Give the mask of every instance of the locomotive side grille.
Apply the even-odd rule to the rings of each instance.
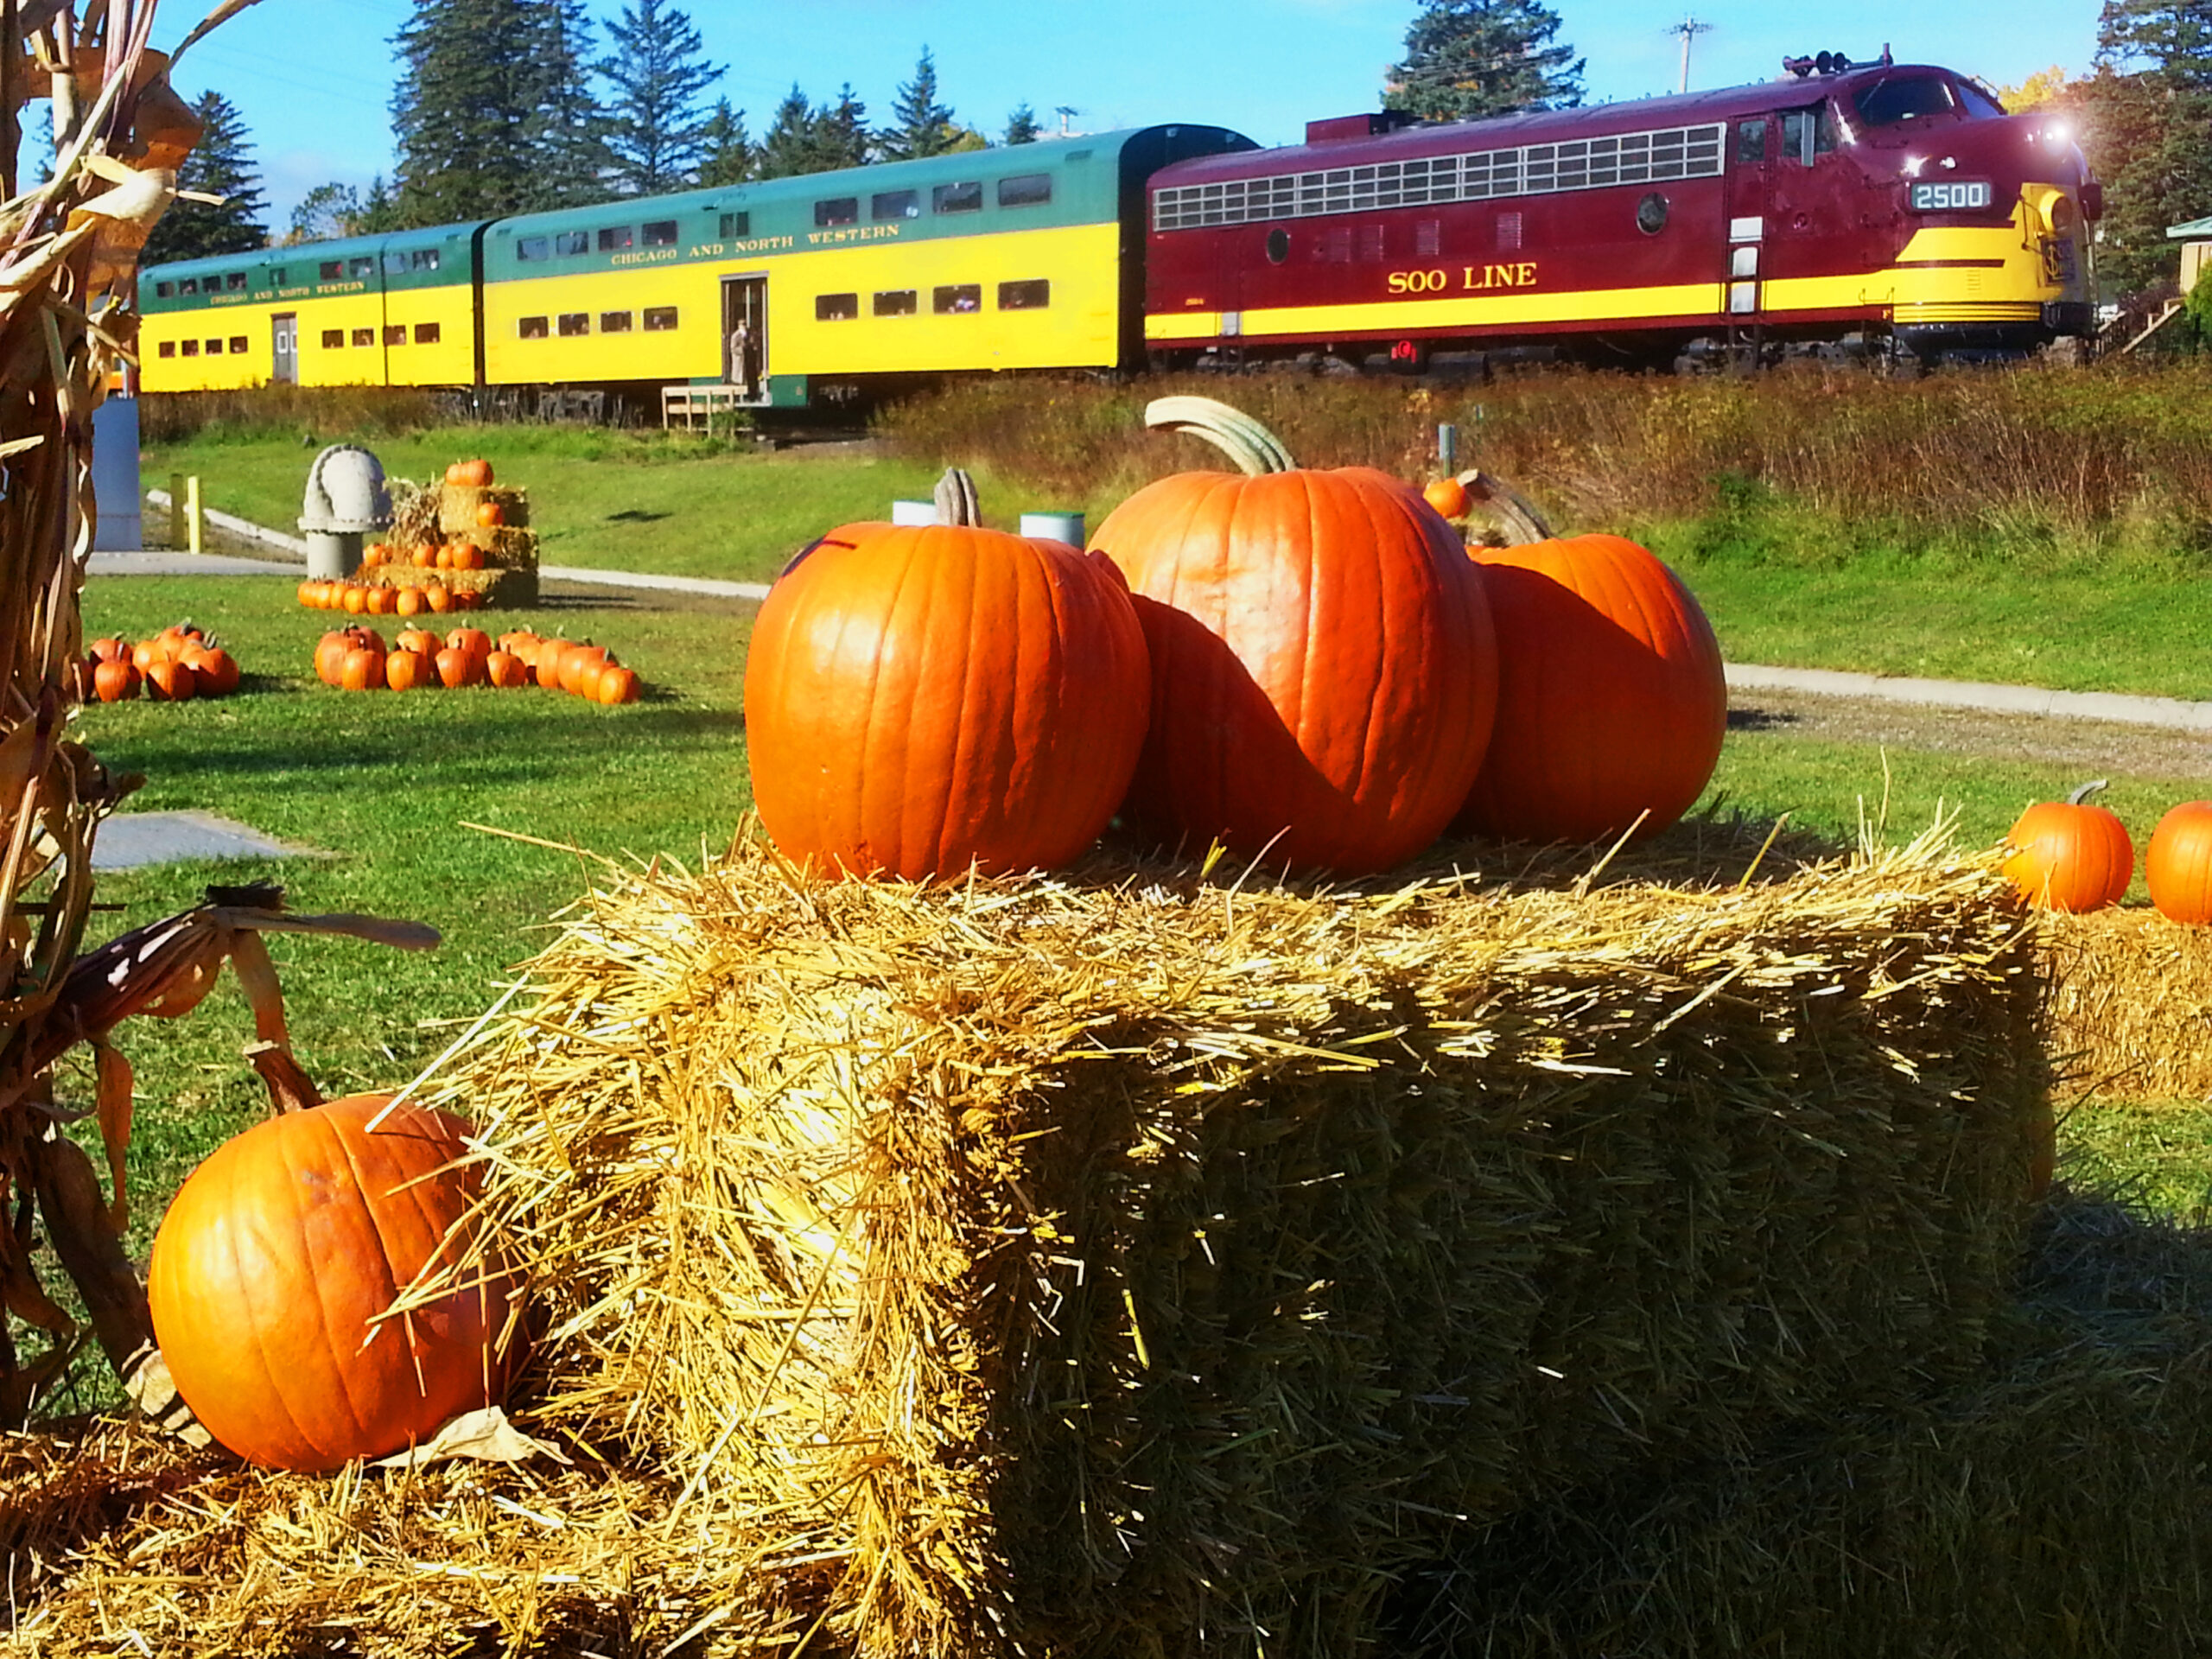
[[[1711,124],[1538,145],[1202,185],[1163,188],[1154,192],[1153,228],[1163,232],[1567,191],[1719,175],[1722,166],[1721,125]]]

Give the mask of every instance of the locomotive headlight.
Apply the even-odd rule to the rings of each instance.
[[[2042,233],[2053,238],[2063,240],[2070,238],[2077,221],[2077,210],[2073,200],[2062,190],[2050,186],[2032,184],[2024,187],[2023,193]]]
[[[1916,178],[1919,176],[1925,164],[1924,159],[1916,156],[1907,156],[1902,162],[1902,169],[1906,176]]]

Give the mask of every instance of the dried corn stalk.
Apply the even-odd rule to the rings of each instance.
[[[210,892],[208,903],[79,956],[92,899],[91,851],[98,824],[136,782],[112,775],[66,733],[80,644],[79,592],[93,537],[91,416],[136,337],[132,302],[137,257],[152,226],[175,195],[175,169],[199,136],[199,121],[166,83],[170,60],[149,49],[154,0],[103,0],[79,15],[73,0],[0,0],[0,1297],[8,1315],[50,1333],[43,1355],[25,1363],[5,1319],[0,1319],[0,1422],[20,1420],[84,1338],[35,1277],[29,1248],[36,1219],[78,1289],[106,1355],[149,1408],[172,1408],[152,1345],[143,1294],[120,1244],[130,1112],[130,1068],[108,1033],[132,1013],[183,1014],[200,999],[227,958],[247,989],[263,1044],[285,1044],[282,1001],[259,932],[271,929],[343,932],[416,949],[436,942],[433,931],[355,917],[291,918],[275,888]],[[111,1172],[106,1198],[86,1154],[61,1134],[50,1084],[53,1065],[78,1042],[94,1046],[98,1124]],[[19,195],[15,165],[20,108],[32,97],[51,98],[57,143],[53,179]],[[177,48],[180,54],[204,32],[253,0],[226,0]]]

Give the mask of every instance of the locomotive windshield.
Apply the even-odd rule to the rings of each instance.
[[[1937,74],[1887,76],[1853,95],[1853,103],[1863,124],[1871,130],[1959,113],[1949,84]]]

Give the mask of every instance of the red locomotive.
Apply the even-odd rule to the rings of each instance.
[[[1667,363],[1700,341],[1751,347],[1853,338],[1914,363],[1948,354],[2015,354],[2092,329],[2087,224],[2101,213],[2101,190],[2069,137],[2032,116],[2011,117],[1972,79],[1939,67],[1874,63],[1792,59],[1783,79],[1736,89],[1444,125],[1408,126],[1395,114],[1312,122],[1304,146],[1211,156],[1166,167],[1149,181],[1146,336],[1154,361],[1166,366],[1319,352],[1419,368],[1436,352],[1548,344],[1590,361]]]

